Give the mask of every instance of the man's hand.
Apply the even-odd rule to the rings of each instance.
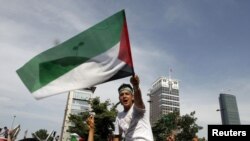
[[[139,85],[140,81],[138,76],[136,75],[135,75],[131,77],[130,80],[130,81],[134,88],[135,87],[139,87]]]
[[[140,91],[139,85],[140,81],[138,76],[136,75],[135,75],[131,77],[130,81],[133,86],[134,92],[134,100],[135,106],[141,109],[145,109],[145,106],[143,102],[141,94],[141,89]]]
[[[90,115],[87,120],[87,122],[89,129],[94,129],[95,124],[94,121],[94,116],[92,115]]]

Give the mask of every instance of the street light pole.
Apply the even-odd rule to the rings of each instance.
[[[16,116],[15,114],[13,117],[13,120],[11,125],[11,129],[13,129],[13,126]]]

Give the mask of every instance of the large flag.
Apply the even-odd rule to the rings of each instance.
[[[124,9],[101,22],[68,40],[36,56],[19,69],[16,71],[25,85],[35,98],[39,99],[72,90],[87,88],[109,81],[126,77],[134,74],[133,65],[130,46],[125,13]]]

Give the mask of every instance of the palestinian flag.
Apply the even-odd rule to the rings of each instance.
[[[60,44],[36,56],[19,69],[16,71],[25,85],[37,100],[38,99],[69,91],[83,88],[87,88],[106,82],[126,77],[134,74],[132,58],[131,53],[126,19],[124,9],[83,32]]]

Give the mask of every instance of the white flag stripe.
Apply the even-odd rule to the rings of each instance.
[[[83,88],[87,88],[101,83],[104,82],[109,79],[113,76],[122,68],[126,65],[126,63],[118,59],[119,50],[120,46],[120,42],[119,41],[116,45],[107,51],[93,58],[79,66],[70,71],[64,75],[53,81],[47,85],[36,91],[33,94],[36,99],[39,99],[69,91]]]

